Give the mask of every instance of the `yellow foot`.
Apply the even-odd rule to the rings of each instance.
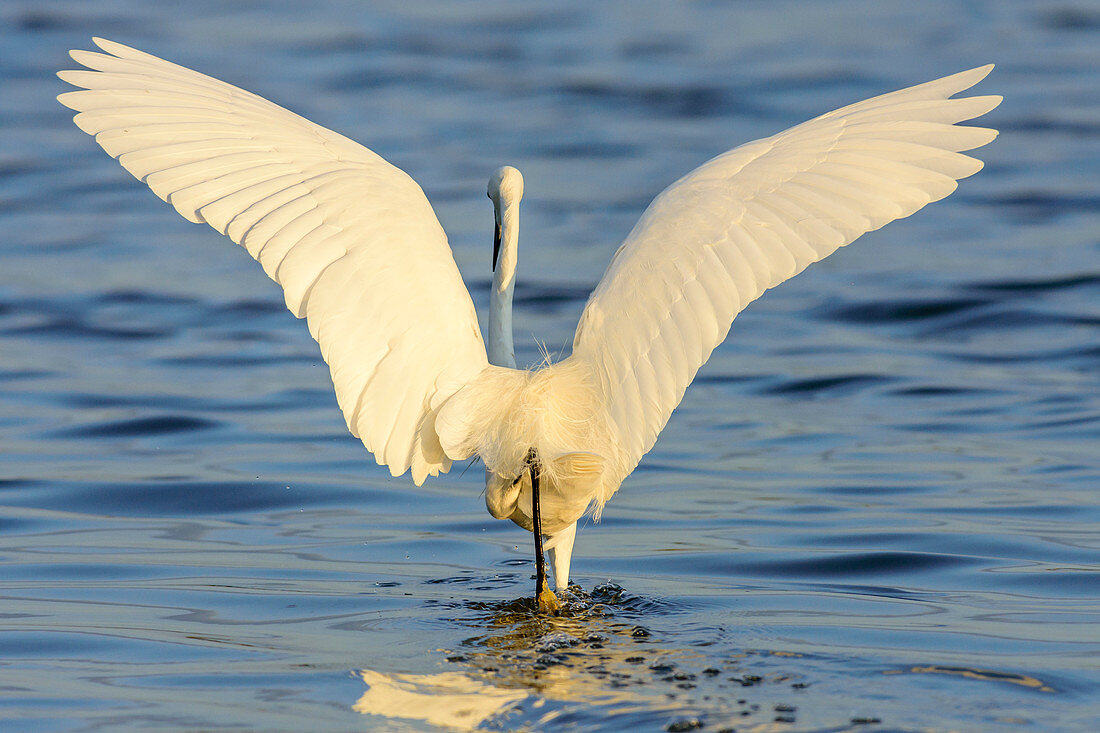
[[[544,613],[556,615],[559,611],[561,606],[557,597],[545,582],[537,596],[538,609],[540,613]]]

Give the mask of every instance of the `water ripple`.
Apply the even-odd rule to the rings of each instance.
[[[215,421],[180,415],[166,415],[154,417],[139,418],[86,425],[53,432],[48,437],[69,439],[78,438],[102,438],[141,437],[200,431],[218,427],[221,423]]]

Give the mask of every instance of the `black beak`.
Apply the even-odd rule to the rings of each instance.
[[[495,273],[501,242],[501,227],[498,221],[495,227],[494,236],[494,241],[492,261],[492,269]]]

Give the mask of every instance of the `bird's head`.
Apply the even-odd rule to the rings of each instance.
[[[492,268],[496,271],[502,240],[502,212],[509,210],[514,211],[522,198],[524,189],[523,178],[519,171],[511,166],[502,166],[493,173],[488,184],[487,195],[494,204],[495,226]],[[513,232],[515,227],[513,213]]]
[[[497,208],[503,209],[520,202],[524,189],[523,177],[517,169],[511,166],[502,166],[494,172],[489,181],[487,193]]]

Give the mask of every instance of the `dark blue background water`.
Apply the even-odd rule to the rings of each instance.
[[[4,730],[432,730],[440,726],[551,730],[687,729],[695,721],[709,730],[1083,730],[1100,724],[1100,6],[1087,0],[966,2],[465,2],[163,3],[6,1],[0,9],[0,710]],[[129,43],[249,88],[367,144],[421,181],[443,222],[479,307],[485,302],[492,217],[483,189],[490,170],[510,162],[527,176],[516,334],[521,362],[538,360],[536,337],[555,350],[568,343],[585,297],[640,211],[662,187],[712,155],[848,102],[992,61],[999,66],[980,89],[1006,98],[986,120],[1003,135],[981,153],[988,166],[948,200],[867,237],[752,305],[703,371],[657,445],[606,509],[603,522],[580,529],[573,572],[585,591],[573,618],[538,622],[511,604],[530,590],[529,535],[484,513],[479,467],[416,487],[381,470],[346,431],[316,347],[258,267],[231,242],[181,220],[72,125],[53,73],[94,34]]]

